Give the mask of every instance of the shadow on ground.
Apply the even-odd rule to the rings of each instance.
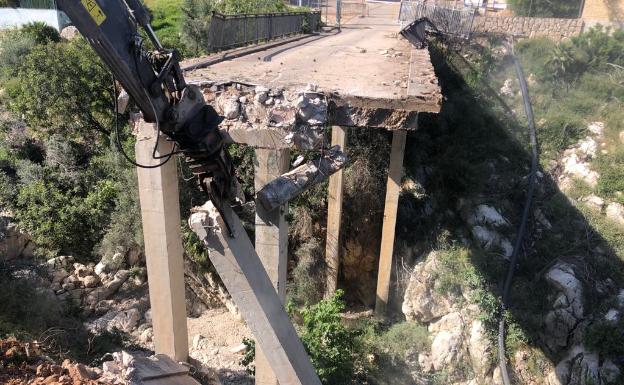
[[[505,234],[513,243],[525,196],[530,162],[527,131],[523,111],[513,111],[502,99],[476,94],[455,65],[462,62],[461,56],[433,47],[431,54],[445,99],[440,115],[421,115],[418,132],[410,134],[406,149],[405,164],[406,176],[423,188],[418,198],[412,192],[401,195],[397,228],[397,249],[417,250],[402,256],[399,250],[397,266],[411,266],[432,251],[460,245],[471,248],[470,259],[493,298],[499,298],[508,263],[499,252],[486,251],[467,241],[471,236],[469,227],[461,213],[463,207],[484,203],[499,208],[512,224],[513,231]],[[559,190],[554,180],[556,170],[541,170],[534,206],[553,225],[548,230],[539,225],[533,209],[512,287],[509,311],[514,336],[507,338],[508,353],[521,346],[536,348],[556,366],[573,344],[585,343],[585,347],[597,349],[602,359],[622,360],[622,349],[614,349],[602,343],[606,339],[612,341],[609,345],[622,343],[622,334],[615,328],[611,331],[597,331],[602,317],[618,292],[618,282],[622,282],[624,267],[618,253],[594,226],[595,221],[587,216]],[[553,348],[544,332],[544,316],[553,309],[554,291],[543,276],[556,262],[565,262],[573,267],[577,277],[583,284],[584,317],[568,337],[568,347]],[[487,315],[492,336],[496,335],[496,313]],[[399,311],[403,295],[399,286],[392,305]]]

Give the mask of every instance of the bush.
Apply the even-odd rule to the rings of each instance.
[[[21,31],[23,34],[28,36],[32,38],[36,44],[43,45],[51,43],[60,42],[61,38],[59,32],[54,28],[42,22],[32,22],[22,26]]]
[[[11,80],[16,75],[17,71],[20,67],[23,60],[36,44],[34,39],[32,37],[22,34],[17,31],[5,32],[0,41],[0,79],[7,80]]]
[[[91,143],[97,139],[106,141],[110,132],[108,127],[112,126],[112,79],[110,73],[83,39],[66,42],[35,46],[23,59],[17,71],[15,79],[7,85],[8,105],[9,109],[23,116],[25,121],[38,136],[46,138],[54,134],[59,134],[83,143]],[[105,136],[97,137],[96,131]]]
[[[587,32],[563,42],[557,46],[549,62],[555,76],[565,80],[569,82],[577,80],[581,75],[590,70],[596,71],[603,69],[609,63],[621,66],[624,64],[624,30],[618,30],[613,33],[599,25],[592,28]]]
[[[598,352],[610,358],[618,358],[624,356],[624,321],[620,320],[616,322],[602,320],[593,323],[588,329],[585,336],[585,342],[589,349],[593,351]]]
[[[431,343],[429,339],[429,333],[426,326],[413,322],[406,321],[392,325],[388,330],[379,336],[376,344],[378,348],[393,359],[399,359],[404,360],[408,352],[412,351],[419,352],[426,352],[430,350]]]
[[[343,292],[339,289],[332,297],[321,301],[316,305],[305,307],[301,312],[303,320],[300,336],[321,380],[324,385],[344,385],[350,383],[354,377],[354,368],[353,357],[355,344],[354,339],[354,333],[350,331],[342,324],[340,313],[346,306],[341,299]]]
[[[115,184],[111,181],[103,180],[96,184],[84,189],[73,186],[67,187],[60,181],[54,178],[54,174],[47,173],[45,177],[38,181],[23,186],[17,195],[15,207],[15,215],[21,227],[31,235],[38,248],[38,252],[46,256],[54,256],[60,253],[74,255],[78,260],[88,261],[93,254],[94,247],[100,240],[109,222],[109,215],[113,208],[117,191]]]

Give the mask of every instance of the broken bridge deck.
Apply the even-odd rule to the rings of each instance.
[[[365,126],[393,129],[415,129],[415,117],[418,112],[439,112],[442,98],[436,76],[427,49],[417,49],[399,35],[400,28],[397,23],[398,3],[370,3],[370,16],[361,18],[355,17],[343,24],[342,30],[311,37],[251,54],[215,63],[206,68],[191,70],[185,73],[189,82],[197,84],[234,82],[290,90],[302,89],[311,83],[316,84],[328,99],[329,124],[348,126]]]

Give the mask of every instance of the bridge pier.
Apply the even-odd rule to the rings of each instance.
[[[153,324],[155,351],[166,355],[178,361],[186,361],[188,357],[188,336],[186,318],[186,307],[184,283],[183,251],[181,237],[178,180],[175,155],[170,161],[158,168],[137,168],[139,190],[150,300]],[[155,125],[139,119],[135,124],[138,132],[135,148],[137,163],[150,166],[162,163],[164,159],[154,159],[152,153],[158,134]],[[165,156],[173,150],[173,143],[162,137],[156,150],[156,156]]]
[[[388,302],[391,279],[395,234],[396,220],[398,208],[398,202],[403,171],[403,161],[407,132],[403,130],[393,132],[393,136],[391,149],[390,162],[388,173],[384,213],[380,254],[376,296],[375,313],[382,316],[386,310]]]
[[[284,303],[286,295],[288,252],[288,224],[285,217],[288,210],[288,202],[273,211],[266,210],[260,202],[256,202],[255,231],[255,250],[276,291],[281,302]],[[271,181],[289,170],[290,149],[273,149],[255,148],[254,179],[255,192],[258,191]],[[278,385],[278,380],[262,350],[259,346],[256,350],[256,366],[255,381],[256,385]]]
[[[326,274],[325,297],[331,296],[336,291],[338,279],[340,263],[340,234],[343,194],[343,170],[340,170],[329,177],[328,198],[328,208],[325,263],[326,261]],[[340,146],[341,151],[345,151],[347,136],[347,128],[340,126],[332,126],[331,146]]]

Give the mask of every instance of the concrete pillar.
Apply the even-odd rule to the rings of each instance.
[[[178,361],[186,361],[188,357],[188,345],[183,264],[183,251],[181,238],[178,181],[175,155],[170,161],[158,168],[137,168],[141,210],[144,238],[149,290],[153,324],[155,351],[166,355]],[[155,165],[161,163],[163,159],[154,159],[152,155],[153,147],[158,134],[154,125],[141,120],[137,122],[136,160],[141,165]],[[171,153],[173,145],[162,137],[156,152],[157,157]]]
[[[398,207],[398,201],[403,168],[403,161],[407,132],[403,130],[393,131],[393,134],[390,161],[387,183],[380,255],[377,286],[375,312],[378,316],[384,314],[388,303],[391,273],[392,267],[396,219]]]
[[[267,212],[260,203],[256,201],[255,238],[255,248],[262,264],[278,294],[280,299],[284,304],[286,292],[288,237],[288,224],[285,217],[288,209],[287,203],[272,211]],[[268,183],[289,170],[290,149],[255,149],[254,182],[255,190],[258,191]],[[270,366],[264,353],[259,347],[256,351],[255,365],[256,365],[255,383],[259,385],[277,385],[278,381]]]
[[[329,177],[328,198],[328,208],[327,231],[325,261],[327,266],[325,295],[330,296],[336,291],[340,264],[340,233],[343,193],[343,170],[341,169]],[[346,128],[339,126],[333,126],[331,142],[332,147],[336,145],[340,146],[341,151],[345,152],[346,140]]]

